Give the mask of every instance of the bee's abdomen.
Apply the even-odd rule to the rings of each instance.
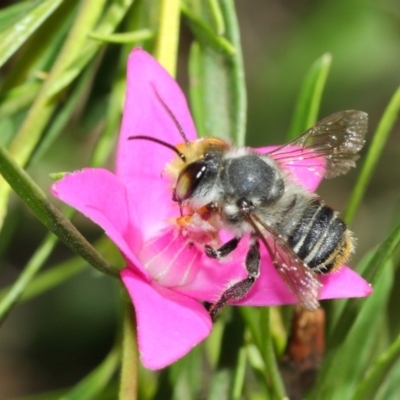
[[[346,225],[337,215],[333,210],[317,200],[316,200],[303,210],[302,216],[289,234],[287,239],[294,251],[308,266],[316,272],[322,274],[333,271],[338,268],[346,261],[353,250],[353,243],[352,236]]]

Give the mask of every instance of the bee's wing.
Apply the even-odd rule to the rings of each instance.
[[[248,217],[248,221],[255,231],[260,240],[262,241],[270,255],[273,263],[277,271],[290,290],[293,294],[305,308],[311,311],[315,311],[319,306],[318,299],[322,285],[317,276],[297,255],[286,241],[275,229],[264,223],[260,217],[256,214],[252,214]]]
[[[364,137],[367,131],[368,117],[366,113],[360,111],[346,110],[331,115],[323,119],[294,140],[272,151],[269,155],[285,168],[285,164],[294,167],[298,161],[298,166],[304,168],[318,172],[323,171],[322,175],[326,178],[330,178],[347,173],[350,168],[355,166],[355,162],[359,157],[358,153],[364,145]]]

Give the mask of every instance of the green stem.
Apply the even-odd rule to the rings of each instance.
[[[119,400],[136,400],[138,391],[138,353],[136,337],[136,332],[135,319],[133,315],[131,303],[126,302],[125,307],[123,326],[122,349],[122,357],[121,378],[119,394]]]
[[[160,63],[174,78],[176,74],[177,57],[179,38],[180,14],[180,0],[162,0],[161,3],[160,20],[159,18],[160,24],[156,44],[155,56]]]
[[[75,252],[100,271],[114,277],[119,277],[119,271],[108,263],[87,241],[77,230],[72,224],[47,198],[43,192],[28,175],[10,156],[3,146],[0,146],[0,172],[23,202],[28,206],[41,222]]]

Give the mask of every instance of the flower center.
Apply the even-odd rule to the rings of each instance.
[[[159,232],[157,236],[152,238],[144,244],[139,254],[139,258],[142,263],[153,279],[162,285],[168,287],[185,286],[191,283],[195,278],[201,265],[200,260],[202,255],[202,251],[189,235],[186,234],[185,230],[177,226],[172,225]]]

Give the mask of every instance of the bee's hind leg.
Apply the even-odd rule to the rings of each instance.
[[[226,256],[236,249],[240,241],[241,237],[238,238],[236,237],[227,242],[217,249],[215,249],[208,245],[205,246],[205,252],[208,257],[212,258],[219,259],[225,256]]]
[[[245,296],[246,296],[249,291],[255,282],[259,275],[260,265],[260,253],[259,242],[256,237],[253,237],[251,245],[246,257],[245,265],[248,273],[248,277],[236,283],[224,292],[217,302],[212,305],[209,310],[210,315],[213,321],[215,321],[215,318],[219,311],[231,300],[239,300]]]

